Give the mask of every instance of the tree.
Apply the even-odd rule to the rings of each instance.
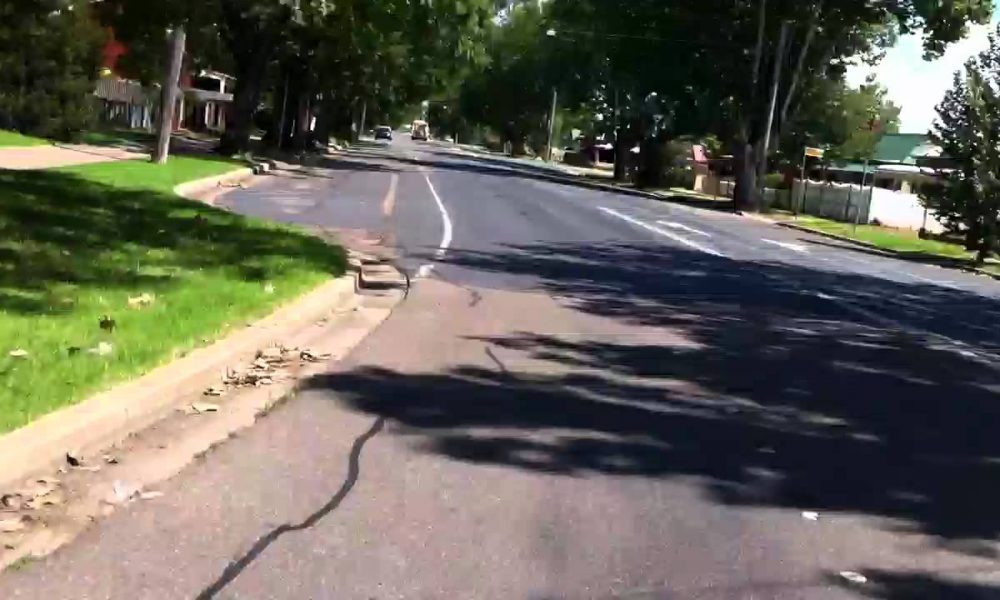
[[[94,115],[91,99],[99,69],[103,34],[91,12],[90,3],[82,0],[21,0],[0,3],[0,127],[48,137],[69,139],[90,125]]]
[[[778,138],[802,106],[803,96],[819,81],[842,78],[847,63],[859,54],[874,60],[899,32],[922,31],[926,56],[938,56],[948,44],[964,36],[968,22],[983,23],[989,19],[993,3],[986,0],[931,2],[923,0],[840,0],[836,2],[820,0],[635,0],[626,4],[596,0],[553,0],[553,13],[568,26],[589,33],[594,51],[603,57],[604,75],[632,109],[654,92],[673,107],[674,122],[683,128],[694,127],[729,140],[736,174],[735,202],[740,209],[756,206],[758,165],[767,158],[769,149],[762,146],[768,129],[772,76],[777,70],[779,84],[773,126]],[[786,44],[779,48],[782,28],[788,33]],[[653,61],[658,68],[645,68]]]
[[[966,63],[964,71],[955,73],[953,85],[937,108],[938,116],[932,127],[931,138],[942,148],[943,154],[954,162],[954,168],[943,170],[942,185],[929,187],[922,195],[924,203],[942,220],[951,231],[965,233],[967,248],[977,252],[976,260],[980,263],[996,248],[1000,234],[1000,131],[1000,43],[997,39],[999,31],[990,37],[989,48]]]
[[[828,80],[817,83],[803,95],[803,106],[786,125],[785,132],[780,141],[780,154],[786,162],[796,165],[805,146],[818,146],[827,148],[826,157],[833,160],[859,161],[871,158],[879,141],[885,133],[898,133],[900,108],[887,99],[886,90],[872,80],[856,88],[851,88],[839,80]]]

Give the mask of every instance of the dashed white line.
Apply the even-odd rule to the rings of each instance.
[[[435,254],[435,259],[440,260],[444,258],[452,242],[453,232],[453,225],[447,210],[444,204],[433,185],[428,175],[425,175],[425,179],[441,215],[443,226],[442,238]],[[420,266],[415,277],[420,278],[425,278],[430,275],[434,268],[433,262]]]
[[[670,228],[682,230],[699,236],[710,238],[713,237],[709,233],[702,231],[681,223],[670,221],[659,220],[657,223]]]
[[[761,238],[762,242],[774,245],[796,252],[805,254],[809,253],[808,248],[804,245],[787,242],[783,242],[776,240]]]
[[[714,249],[676,234],[672,232],[649,224],[617,211],[606,207],[597,207],[602,211],[610,215],[673,240],[681,244],[708,254],[719,257],[724,257],[726,256]]]

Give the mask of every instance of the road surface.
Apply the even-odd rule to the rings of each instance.
[[[317,168],[275,178],[224,198],[232,210],[337,231],[353,243],[388,254],[414,278],[410,295],[384,326],[304,393],[164,486],[164,497],[136,504],[99,523],[67,549],[0,577],[1,598],[810,598],[1000,598],[1000,433],[1000,281],[887,258],[745,218],[560,184],[497,164],[398,139],[392,146],[356,149]]]

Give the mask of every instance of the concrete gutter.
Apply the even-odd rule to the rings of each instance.
[[[767,219],[758,217],[753,217],[759,220],[764,221],[778,226],[830,239],[861,248],[889,257],[912,262],[918,262],[935,266],[965,271],[1000,280],[1000,274],[969,266],[959,261],[942,256],[942,262],[934,263],[913,258],[908,253],[895,251],[890,249],[883,248],[874,244],[792,223]]]

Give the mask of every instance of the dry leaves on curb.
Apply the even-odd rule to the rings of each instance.
[[[195,402],[190,405],[190,407],[194,414],[201,414],[213,412],[219,412],[220,408],[219,405],[205,402]]]
[[[310,362],[321,362],[329,360],[331,358],[331,354],[327,353],[321,354],[317,354],[307,349],[305,349],[300,352],[300,357],[303,361]]]
[[[0,519],[0,533],[13,533],[25,530],[27,528],[27,524],[29,520],[22,516],[12,517],[14,516]]]

